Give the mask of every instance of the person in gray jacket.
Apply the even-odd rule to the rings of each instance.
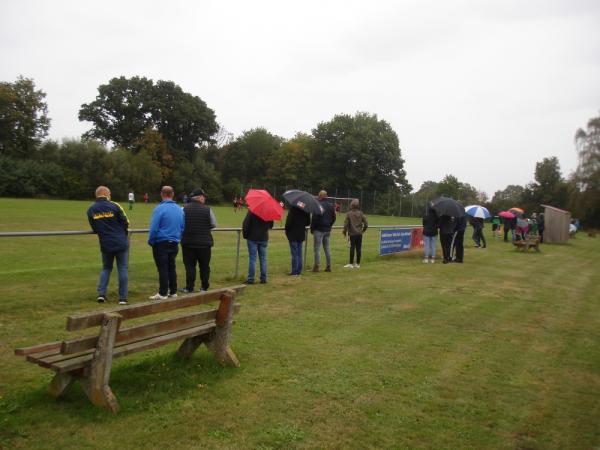
[[[348,236],[350,241],[350,258],[349,263],[344,266],[346,268],[360,268],[362,240],[362,236],[369,226],[366,217],[359,208],[359,203],[358,199],[353,199],[350,204],[350,210],[347,214],[345,219],[343,231],[344,237]],[[356,251],[356,264],[354,264],[354,257]]]

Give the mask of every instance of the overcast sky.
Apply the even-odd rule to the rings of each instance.
[[[404,1],[230,1],[124,1],[0,0],[0,81],[14,81],[18,75],[33,78],[37,86],[47,93],[52,138],[78,137],[91,126],[77,120],[80,105],[94,100],[98,86],[117,76],[137,76],[174,81],[185,91],[201,97],[215,112],[219,123],[237,136],[245,130],[260,126],[288,139],[298,132],[310,132],[317,124],[341,113],[370,112],[389,122],[398,134],[409,181],[417,190],[425,179],[438,181],[449,173],[490,194],[511,184],[525,184],[533,180],[535,163],[548,156],[558,156],[565,177],[578,165],[573,139],[575,131],[600,112],[600,0]]]

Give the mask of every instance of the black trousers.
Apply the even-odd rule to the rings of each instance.
[[[177,256],[179,247],[177,242],[163,241],[153,245],[153,255],[159,276],[159,294],[163,296],[170,294],[175,294],[177,290],[176,257]]]
[[[474,242],[475,241],[476,245],[486,247],[486,241],[483,230],[482,228],[476,228],[477,229],[474,229],[473,238]]]
[[[356,263],[360,266],[361,257],[362,239],[362,235],[358,235],[350,236],[350,264],[354,264],[354,257],[356,251]]]
[[[204,290],[208,290],[209,286],[210,270],[211,247],[194,248],[185,246],[182,246],[182,252],[186,273],[186,289],[189,291],[193,291],[195,286],[196,276],[196,267],[198,264],[201,283],[201,288]]]
[[[454,260],[458,262],[463,262],[464,254],[464,238],[465,230],[455,232],[454,239],[453,252],[454,256]]]
[[[444,233],[440,233],[440,242],[442,247],[443,259],[443,260],[447,261],[451,260],[451,252],[452,240],[453,234]]]

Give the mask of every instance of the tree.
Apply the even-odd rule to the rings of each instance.
[[[226,147],[223,150],[221,168],[223,180],[234,178],[239,180],[244,184],[263,185],[265,181],[265,176],[268,170],[271,157],[281,146],[283,139],[270,133],[264,128],[257,128],[245,132]]]
[[[495,192],[492,198],[490,206],[492,210],[497,212],[499,211],[508,210],[509,208],[521,205],[525,188],[519,185],[508,185],[504,190],[500,190]]]
[[[378,119],[376,115],[360,112],[353,116],[343,114],[334,116],[331,121],[319,123],[312,133],[314,141],[313,158],[319,161],[318,172],[313,175],[324,185],[345,188],[384,191],[394,188],[407,193],[412,190],[407,180],[397,134],[386,121]]]
[[[597,227],[600,226],[600,116],[589,120],[587,126],[587,130],[578,129],[575,136],[575,141],[579,159],[578,167],[573,178],[575,186],[570,201],[570,205],[573,209],[573,213],[583,220],[584,225]]]
[[[79,120],[92,122],[93,128],[85,133],[85,137],[98,139],[103,142],[113,142],[115,145],[130,149],[148,128],[154,130],[163,136],[172,152],[178,157],[193,160],[195,151],[205,142],[210,142],[212,137],[218,130],[214,112],[198,97],[185,92],[173,82],[160,80],[156,83],[144,77],[135,77],[128,79],[124,77],[110,79],[108,84],[101,85],[98,89],[98,95],[93,102],[81,106],[79,113]]]
[[[294,138],[284,143],[272,153],[266,175],[266,181],[277,186],[291,186],[296,187],[309,184],[311,156],[310,149],[310,145],[311,137],[304,134],[297,134]]]
[[[0,154],[7,156],[19,158],[31,158],[46,135],[50,126],[50,120],[47,115],[47,105],[45,101],[46,94],[41,90],[36,90],[33,80],[20,76],[14,83],[0,82]]]

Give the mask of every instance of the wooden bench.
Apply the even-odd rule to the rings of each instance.
[[[235,303],[235,297],[243,291],[244,286],[209,291],[204,293],[135,304],[121,307],[108,311],[99,311],[68,316],[66,329],[70,332],[100,326],[99,334],[16,349],[15,355],[26,356],[26,360],[57,372],[48,389],[55,398],[63,395],[71,384],[78,379],[91,402],[95,405],[117,412],[119,408],[117,401],[109,385],[110,373],[113,359],[183,340],[176,354],[182,358],[189,358],[202,343],[206,344],[209,350],[221,364],[239,366],[239,361],[229,346],[233,314],[240,309]],[[219,301],[217,308],[199,312],[189,312],[183,315],[121,329],[122,321]]]
[[[540,242],[540,237],[538,236],[534,236],[536,237],[530,237],[529,239],[525,240],[515,241],[514,243],[515,247],[517,250],[521,250],[525,252],[529,251],[530,248],[534,248],[537,252],[540,252],[539,246]]]

